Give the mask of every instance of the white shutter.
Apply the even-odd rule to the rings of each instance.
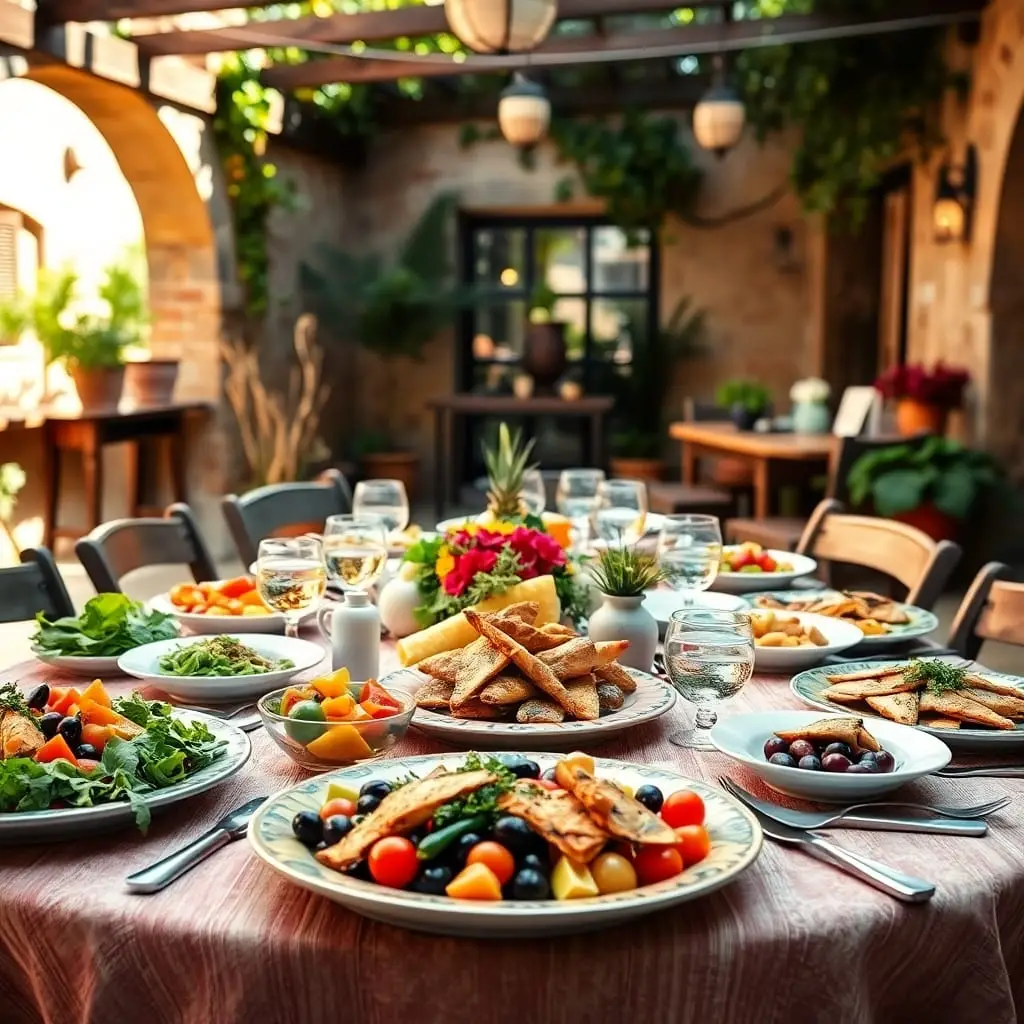
[[[0,210],[0,300],[12,298],[17,294],[19,289],[18,262],[19,236],[22,226],[21,214],[11,210]]]

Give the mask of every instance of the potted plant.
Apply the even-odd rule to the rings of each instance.
[[[23,333],[31,324],[31,316],[28,304],[21,294],[0,301],[0,346],[13,346],[18,344]]]
[[[796,433],[807,434],[823,434],[829,432],[832,420],[828,404],[831,393],[830,384],[819,378],[807,378],[794,383],[790,392],[790,398],[793,404],[792,415],[793,429]]]
[[[743,379],[733,379],[722,384],[716,391],[715,399],[718,406],[729,410],[733,422],[738,430],[746,431],[752,430],[757,421],[768,413],[770,406],[770,395],[766,388],[757,382]]]
[[[982,496],[1001,482],[1002,476],[999,466],[990,455],[934,435],[920,445],[896,444],[867,452],[859,457],[850,468],[847,483],[852,504],[870,509],[878,515],[914,525],[936,539],[951,539],[956,536],[959,524],[968,518]]]
[[[665,436],[665,406],[672,383],[674,363],[682,359],[695,357],[703,352],[706,332],[706,316],[704,310],[694,309],[692,298],[682,297],[665,324],[657,328],[645,339],[640,328],[625,317],[623,329],[633,339],[631,361],[627,366],[617,366],[609,359],[599,364],[605,373],[595,381],[595,393],[609,393],[614,397],[617,428],[613,430],[611,468],[615,476],[634,479],[660,480],[665,470],[660,454]]]
[[[469,292],[452,286],[447,229],[456,208],[456,196],[447,194],[436,197],[391,263],[379,255],[354,254],[330,245],[320,245],[316,262],[300,264],[300,287],[323,324],[339,338],[352,338],[387,364],[399,359],[423,360],[424,347],[453,322],[457,310],[469,301]],[[398,377],[395,366],[386,366],[383,376],[385,391],[385,435],[380,445],[362,453],[362,470],[366,476],[401,479],[409,493],[413,494],[419,456],[401,446],[396,423],[399,410]],[[359,382],[352,382],[352,396],[359,395]]]
[[[944,435],[949,412],[962,406],[965,391],[970,381],[970,374],[965,370],[949,366],[940,361],[929,371],[923,364],[893,366],[876,380],[874,386],[885,398],[896,401],[897,428],[901,436],[912,436],[925,433]]]
[[[523,372],[533,379],[535,388],[539,393],[550,394],[559,378],[565,373],[568,364],[566,346],[566,323],[554,320],[554,308],[557,302],[557,295],[546,285],[540,285],[535,290],[531,298],[528,326],[524,338],[524,347],[521,365]]]

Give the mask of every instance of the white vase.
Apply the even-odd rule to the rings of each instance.
[[[792,412],[793,428],[794,432],[800,434],[824,434],[830,432],[832,421],[831,414],[828,407],[825,403],[811,402],[800,402],[794,404]]]
[[[403,638],[421,629],[415,617],[415,610],[423,600],[416,583],[399,573],[388,581],[380,591],[377,602],[382,624],[395,638]]]
[[[629,640],[629,647],[618,660],[621,664],[651,673],[659,636],[658,623],[643,605],[643,596],[623,597],[603,595],[601,607],[591,615],[588,621],[589,636],[594,642],[606,641]]]

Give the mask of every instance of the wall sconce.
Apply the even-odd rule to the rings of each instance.
[[[84,169],[80,163],[74,150],[70,147],[66,147],[63,156],[63,176],[66,183],[70,183],[74,176],[80,171]]]
[[[970,239],[977,184],[977,152],[974,144],[969,144],[963,164],[958,166],[947,163],[940,168],[935,204],[933,210],[933,224],[935,241],[940,244],[966,242]]]

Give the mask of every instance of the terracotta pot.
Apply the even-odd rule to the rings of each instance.
[[[896,421],[898,433],[906,438],[922,434],[941,435],[945,433],[948,410],[941,407],[903,397],[896,404]]]
[[[116,407],[120,402],[124,387],[125,371],[122,367],[85,369],[78,367],[70,373],[83,408],[88,409]]]
[[[954,540],[958,532],[958,521],[940,511],[934,505],[928,504],[908,512],[892,517],[896,520],[921,530],[936,541],[945,540]]]
[[[551,393],[558,379],[565,373],[568,366],[565,337],[566,323],[551,322],[540,324],[531,324],[526,331],[521,365],[523,372],[530,375],[534,380],[537,392]]]
[[[363,456],[361,461],[364,479],[394,479],[402,482],[411,501],[415,493],[419,458],[414,452],[379,452]]]
[[[171,404],[180,366],[179,360],[151,360],[139,362],[131,362],[125,365],[125,396],[138,405],[150,405],[157,406]]]
[[[612,457],[609,463],[613,478],[652,481],[661,481],[664,471],[664,465],[660,459],[646,458]]]

